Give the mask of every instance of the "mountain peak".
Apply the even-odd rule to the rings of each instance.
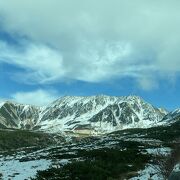
[[[50,126],[54,132],[57,128],[64,130],[73,130],[80,127],[89,128],[94,130],[92,131],[110,131],[116,129],[120,129],[138,127],[149,127],[154,125],[158,122],[163,118],[165,114],[158,109],[154,107],[150,104],[144,101],[141,97],[133,95],[129,96],[123,96],[119,97],[115,96],[99,95],[94,96],[65,96],[55,101],[42,112],[42,117],[40,121],[42,125],[42,129],[49,129]]]
[[[0,108],[6,103],[4,102],[0,102]]]
[[[58,102],[59,101],[68,101],[79,100],[83,100],[87,99],[91,100],[96,99],[109,99],[113,100],[114,99],[119,100],[117,99],[121,100],[119,99],[135,100],[138,100],[136,101],[140,100],[142,101],[143,99],[139,96],[134,95],[126,96],[111,96],[103,94],[98,94],[100,95],[85,96],[65,96],[61,97],[53,102],[54,103]]]
[[[144,101],[141,97],[133,95],[127,96],[111,96],[100,94],[102,95],[88,96],[65,96],[60,98],[43,108],[38,108],[34,106],[18,104],[8,101],[0,103],[0,124],[10,127],[21,128],[28,127],[32,128],[37,126],[42,130],[54,132],[64,131],[69,130],[75,131],[77,129],[89,128],[90,131],[95,132],[110,132],[114,130],[119,130],[127,128],[144,127],[149,127],[157,125],[162,119],[166,113],[160,109],[156,108],[150,104]]]

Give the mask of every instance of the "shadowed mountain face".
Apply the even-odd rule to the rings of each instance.
[[[141,128],[156,126],[163,118],[167,113],[166,111],[158,108],[156,108],[139,97],[135,96],[119,97],[104,96],[100,96],[80,97],[67,96],[59,99],[47,106],[42,108],[28,105],[17,104],[9,102],[0,103],[0,126],[5,127],[27,129],[40,128],[38,129],[53,132],[72,130],[79,131],[86,130],[90,133],[97,133],[108,132],[121,129],[132,128],[138,127]]]

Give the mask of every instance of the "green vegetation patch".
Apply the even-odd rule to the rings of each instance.
[[[50,145],[54,143],[53,137],[51,135],[44,133],[38,132],[34,132],[23,130],[0,130],[0,151],[5,151],[14,150],[20,148],[30,147],[35,146],[45,146]]]
[[[126,145],[130,147],[123,150],[119,148],[107,148],[88,150],[80,150],[75,154],[71,154],[73,155],[68,154],[68,157],[65,154],[63,155],[54,154],[55,161],[64,159],[62,158],[67,158],[72,159],[71,163],[65,165],[58,168],[50,168],[44,171],[39,171],[35,179],[39,180],[44,179],[57,179],[72,180],[76,179],[81,180],[99,180],[128,178],[132,176],[132,172],[136,172],[140,169],[145,167],[143,166],[151,159],[151,155],[141,153],[141,150],[137,149],[139,144],[132,144],[130,145],[128,141]],[[75,161],[74,158],[78,158]]]

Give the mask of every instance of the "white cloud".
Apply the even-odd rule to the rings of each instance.
[[[42,83],[52,83],[55,81],[61,81],[65,79],[80,80],[91,82],[97,82],[107,80],[114,78],[120,78],[129,76],[134,78],[142,88],[147,89],[158,86],[157,83],[159,77],[165,78],[180,73],[180,56],[178,47],[180,46],[180,38],[179,34],[180,30],[180,10],[179,12],[180,1],[176,0],[153,0],[149,1],[139,0],[135,1],[115,0],[99,0],[98,2],[94,0],[45,0],[33,0],[29,1],[19,0],[8,0],[4,1],[0,1],[0,13],[2,21],[2,29],[14,35],[20,35],[30,38],[31,44],[25,44],[25,48],[22,52],[12,48],[6,44],[0,46],[0,57],[1,61],[13,64],[22,68],[26,69],[26,73],[17,77],[25,82]],[[152,78],[148,79],[150,73]]]
[[[26,70],[26,72],[24,73],[19,73],[18,78],[23,80],[27,82],[29,81],[30,82],[47,83],[50,81],[58,79],[58,77],[62,77],[63,79],[64,72],[65,74],[63,67],[62,62],[63,64],[63,58],[61,54],[57,52],[46,46],[40,45],[30,44],[26,42],[21,45],[25,47],[25,49],[18,49],[12,46],[11,46],[4,42],[0,41],[0,62],[4,62],[9,64],[13,64],[22,68]]]
[[[16,93],[11,96],[13,100],[19,103],[25,104],[29,104],[33,105],[42,106],[46,105],[50,103],[58,98],[58,96],[57,92],[53,91],[48,91],[40,89],[37,90],[29,92],[18,92]]]
[[[158,84],[156,80],[155,81],[154,77],[139,77],[141,78],[137,79],[137,81],[140,87],[144,90],[148,91],[153,89],[157,89],[158,88]]]
[[[91,42],[83,41],[81,45],[77,50],[72,61],[66,61],[59,51],[55,49],[48,46],[40,45],[33,44],[29,42],[22,42],[21,46],[17,48],[4,42],[0,41],[0,62],[12,64],[21,68],[26,71],[19,71],[12,75],[13,79],[18,81],[22,81],[27,84],[30,83],[38,83],[40,84],[53,83],[56,81],[62,81],[66,79],[75,80],[80,80],[88,82],[96,82],[105,81],[109,80],[113,78],[119,78],[128,76],[133,77],[138,77],[146,71],[155,70],[154,66],[150,64],[147,66],[148,61],[142,60],[141,59],[135,60],[139,55],[135,52],[131,44],[124,42],[111,42],[97,41]]]

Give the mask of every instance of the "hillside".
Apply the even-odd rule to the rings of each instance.
[[[88,134],[100,134],[128,128],[143,128],[155,126],[160,122],[167,113],[167,111],[157,108],[146,102],[142,98],[135,96],[119,97],[107,96],[101,95],[103,96],[76,97],[66,96],[59,99],[49,105],[42,107],[37,107],[28,105],[24,105],[11,102],[7,102],[1,103],[0,110],[0,125],[2,128],[4,127],[20,129],[33,129],[56,133],[69,131]]]
[[[159,165],[157,159],[166,162],[167,157],[172,157],[166,155],[180,148],[180,116],[176,116],[176,121],[166,126],[162,126],[147,128],[138,128],[121,130],[99,136],[93,136],[85,137],[81,136],[75,137],[71,137],[66,135],[62,136],[55,134],[36,133],[29,131],[16,130],[10,131],[5,130],[1,131],[0,142],[4,145],[5,149],[0,149],[0,173],[2,173],[4,179],[12,178],[17,179],[21,179],[31,177],[35,179],[65,179],[69,180],[78,179],[90,179],[88,180],[96,179],[100,180],[109,179],[121,179],[142,180],[150,178],[153,180],[164,180],[163,175],[158,170]],[[171,172],[178,161],[174,162],[170,168]],[[6,167],[11,165],[11,169]]]

